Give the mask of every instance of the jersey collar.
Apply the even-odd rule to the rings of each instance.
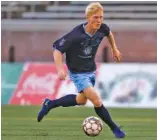
[[[98,32],[96,31],[92,36],[90,33],[86,32],[85,27],[85,25],[88,23],[84,23],[83,25],[83,29],[85,33],[86,34],[90,37],[92,37]]]

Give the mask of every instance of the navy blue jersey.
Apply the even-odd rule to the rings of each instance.
[[[53,47],[61,52],[66,54],[66,63],[68,67],[69,70],[74,73],[91,72],[96,70],[95,57],[98,47],[104,37],[109,35],[110,30],[108,26],[106,24],[102,24],[99,30],[92,36],[85,32],[84,25],[85,24],[81,24],[76,27],[70,32],[54,42]]]

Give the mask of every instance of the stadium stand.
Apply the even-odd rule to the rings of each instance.
[[[46,1],[21,1],[17,2],[13,1],[12,2],[6,1],[2,1],[2,18],[12,18],[19,19],[17,18],[28,19],[49,19],[56,20],[74,19],[72,20],[79,19],[84,19],[85,15],[84,12],[86,5],[90,2],[88,1],[58,1],[54,2]],[[104,17],[107,20],[157,20],[157,2],[147,1],[142,2],[130,1],[123,1],[119,2],[107,1],[102,1],[101,3],[104,7],[105,14]]]
[[[2,21],[1,27],[2,33],[2,61],[8,61],[9,55],[9,50],[13,45],[15,49],[15,62],[32,61],[52,61],[52,48],[51,48],[53,41],[54,41],[77,25],[85,20],[85,8],[89,2],[85,1],[1,1],[1,15]],[[113,1],[100,1],[104,8],[104,15],[105,23],[109,24],[116,38],[117,44],[121,51],[123,55],[123,62],[157,62],[157,48],[156,46],[157,42],[156,38],[157,34],[157,2],[147,1],[140,2],[134,1]],[[109,49],[105,52],[107,47],[109,46],[106,40],[104,40],[105,46],[100,46],[97,54],[96,60],[101,63],[106,57],[108,62],[112,62],[111,54]]]

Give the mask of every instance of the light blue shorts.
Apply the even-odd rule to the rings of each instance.
[[[85,89],[91,86],[94,86],[95,84],[95,72],[91,72],[81,73],[73,73],[69,71],[69,75],[71,79],[75,85],[79,93],[83,91]]]

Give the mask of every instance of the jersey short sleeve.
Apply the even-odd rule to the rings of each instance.
[[[100,29],[100,33],[101,32],[105,35],[103,36],[108,36],[110,34],[110,30],[109,26],[103,23],[100,28],[99,31]]]
[[[53,43],[53,48],[58,50],[62,53],[65,53],[71,45],[71,42],[70,35],[68,34],[64,36],[59,39]]]

